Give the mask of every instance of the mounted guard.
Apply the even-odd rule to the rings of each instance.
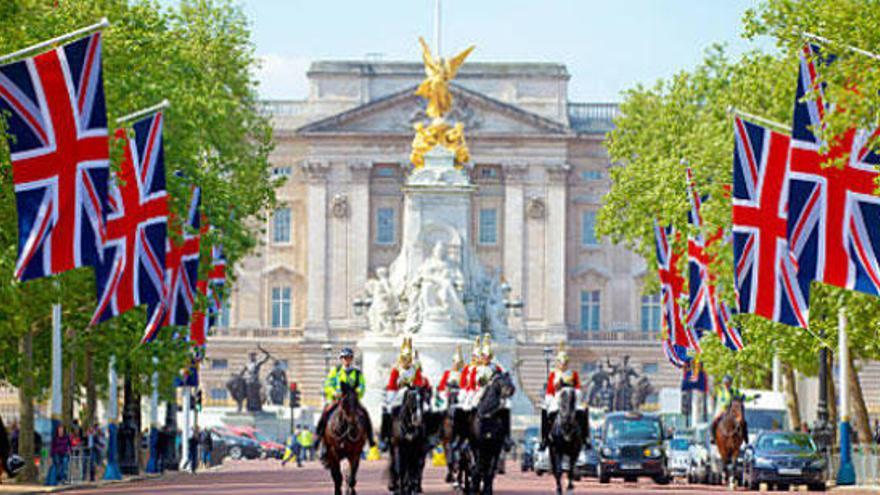
[[[411,337],[404,337],[397,363],[391,370],[385,390],[385,395],[380,432],[383,448],[387,448],[391,433],[391,417],[400,406],[403,396],[400,392],[405,388],[409,386],[420,388],[424,387],[426,383],[419,367],[415,366]]]
[[[582,393],[579,375],[577,371],[569,369],[570,358],[563,342],[559,342],[554,368],[550,373],[547,379],[545,390],[545,396],[541,413],[541,439],[540,450],[546,448],[550,429],[554,422],[559,410],[559,394],[566,388],[572,388],[576,396],[576,421],[581,427],[583,442],[587,441],[589,434],[586,406]]]
[[[476,407],[479,403],[485,387],[492,379],[496,374],[505,373],[504,369],[501,365],[495,358],[491,343],[491,335],[485,334],[480,345],[479,360],[477,366],[472,369],[468,385],[470,390],[469,399],[471,408]],[[509,451],[513,447],[510,436],[511,432],[510,402],[509,398],[505,398],[499,411],[499,415],[504,426],[503,431],[503,446],[505,451]]]

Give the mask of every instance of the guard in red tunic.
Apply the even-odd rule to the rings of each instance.
[[[437,393],[435,405],[437,411],[445,411],[449,403],[450,394],[455,394],[455,399],[458,399],[459,387],[462,369],[464,365],[463,359],[461,355],[461,347],[457,346],[453,356],[452,367],[444,371],[437,386]]]
[[[472,351],[470,363],[464,366],[461,372],[459,382],[460,391],[459,395],[460,407],[467,412],[471,409],[471,400],[475,389],[472,385],[475,371],[479,364],[480,358],[481,338],[477,336]]]
[[[577,399],[577,406],[576,418],[582,429],[584,441],[588,438],[589,432],[585,404],[583,400],[579,375],[577,371],[569,369],[569,357],[562,342],[560,342],[554,369],[549,373],[545,389],[545,396],[541,413],[541,444],[540,449],[545,449],[550,429],[555,421],[558,411],[558,404],[557,395],[562,389],[570,387],[575,390]]]
[[[392,369],[385,390],[385,402],[383,406],[382,419],[380,430],[381,439],[383,444],[383,450],[388,448],[391,432],[391,416],[399,408],[402,395],[397,392],[407,387],[423,387],[427,384],[419,368],[414,363],[414,355],[412,347],[412,341],[411,337],[404,337],[397,365]]]
[[[473,392],[470,396],[470,404],[472,408],[476,408],[481,398],[485,386],[488,385],[492,378],[497,373],[504,373],[505,371],[503,367],[495,358],[491,345],[490,335],[485,333],[480,348],[480,355],[478,365],[472,369],[469,381],[469,387]],[[505,399],[499,411],[499,415],[503,424],[503,438],[505,451],[509,451],[513,445],[510,438],[511,429],[510,406],[509,399]]]

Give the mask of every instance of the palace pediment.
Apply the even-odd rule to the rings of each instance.
[[[447,120],[464,124],[467,135],[472,137],[506,135],[535,135],[560,136],[570,134],[571,130],[565,125],[474,91],[453,84],[450,89],[454,97],[454,103]],[[414,94],[416,85],[398,92],[326,118],[308,124],[298,129],[297,134],[304,135],[350,134],[392,134],[411,135],[415,123],[429,121],[425,113],[425,101]]]

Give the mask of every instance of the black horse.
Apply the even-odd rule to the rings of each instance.
[[[504,401],[515,393],[515,387],[509,372],[496,371],[483,390],[483,394],[470,418],[469,431],[470,461],[471,493],[485,495],[491,495],[493,491],[493,484],[507,433],[504,415],[510,413],[504,410]]]
[[[559,408],[552,425],[548,437],[549,455],[552,472],[555,478],[557,495],[562,495],[563,458],[568,458],[568,481],[567,490],[573,490],[574,469],[583,446],[586,436],[584,429],[588,428],[577,409],[577,391],[572,387],[565,387],[557,394]]]
[[[399,392],[403,394],[402,402],[397,413],[392,415],[391,434],[390,478],[389,491],[398,495],[414,495],[420,492],[421,478],[421,472],[424,465],[424,460],[428,447],[428,436],[429,432],[424,389],[417,387],[406,387]]]

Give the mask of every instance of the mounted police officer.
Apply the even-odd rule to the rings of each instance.
[[[721,386],[717,388],[715,395],[715,412],[710,431],[710,442],[714,443],[717,426],[722,416],[728,408],[734,399],[739,398],[744,402],[756,399],[759,396],[746,397],[740,390],[733,386],[733,378],[728,374],[723,377]],[[744,441],[748,444],[748,426],[745,422],[743,431]]]
[[[328,404],[322,413],[316,429],[316,438],[321,447],[320,456],[323,462],[326,450],[321,442],[326,425],[327,420],[332,412],[338,407],[339,400],[342,396],[342,384],[346,384],[357,391],[359,402],[363,398],[365,391],[365,380],[362,371],[354,365],[354,354],[351,348],[345,347],[340,350],[339,355],[340,364],[331,368],[325,380],[324,388],[325,398]],[[366,410],[360,405],[366,418],[367,437],[370,447],[375,446],[372,424]]]

